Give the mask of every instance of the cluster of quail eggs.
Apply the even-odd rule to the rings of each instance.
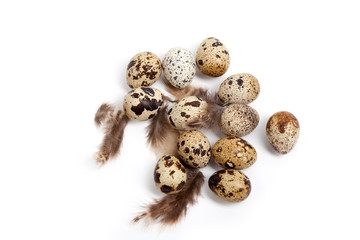
[[[176,102],[168,112],[168,122],[177,130],[182,131],[177,141],[177,155],[165,155],[158,160],[154,173],[155,184],[164,194],[176,194],[182,190],[186,182],[186,167],[199,168],[206,167],[212,159],[223,169],[212,174],[208,180],[208,187],[219,197],[227,201],[238,202],[247,198],[251,191],[251,184],[249,178],[240,171],[253,165],[257,159],[257,152],[251,144],[242,138],[253,131],[259,123],[259,114],[255,109],[247,105],[255,100],[260,92],[260,84],[256,77],[247,73],[239,73],[227,77],[221,84],[217,92],[219,98],[222,102],[223,109],[217,126],[226,136],[220,139],[212,146],[206,136],[198,129],[188,124],[196,119],[202,119],[208,110],[209,104],[198,96],[188,96]],[[149,86],[159,79],[162,73],[169,84],[180,90],[190,85],[194,77],[197,68],[206,75],[216,77],[222,76],[230,66],[230,57],[228,49],[218,38],[208,38],[200,43],[195,57],[190,50],[178,47],[170,49],[165,55],[162,62],[154,53],[144,52],[135,55],[130,61],[127,68],[127,83],[132,90],[125,96],[124,105],[125,114],[131,119],[148,120],[156,116],[164,105],[165,98],[161,91]],[[285,154],[293,148],[299,136],[299,123],[295,116],[288,112],[279,112],[270,117],[266,127],[266,132],[270,143],[278,152]]]

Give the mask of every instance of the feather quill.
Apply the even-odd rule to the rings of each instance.
[[[146,211],[133,219],[133,222],[136,223],[143,219],[153,220],[151,221],[160,223],[164,225],[173,225],[180,221],[184,217],[186,216],[187,210],[189,205],[193,205],[197,202],[197,198],[200,194],[201,188],[204,182],[204,175],[197,169],[189,168],[187,174],[187,181],[182,191],[176,194],[171,195],[167,195],[160,199],[155,200],[154,202],[146,207]]]
[[[176,154],[176,143],[179,136],[179,132],[171,126],[167,118],[167,104],[158,112],[158,114],[150,120],[150,124],[147,127],[147,142],[150,146],[157,154],[157,155],[161,156],[165,154]]]
[[[117,110],[113,105],[107,104],[102,104],[95,115],[95,122],[98,126],[102,125],[105,134],[99,150],[96,154],[96,161],[101,167],[110,159],[115,157],[119,153],[120,149],[123,139],[124,131],[129,119],[121,110]]]

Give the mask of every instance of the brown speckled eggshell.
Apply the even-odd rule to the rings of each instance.
[[[283,111],[278,112],[271,116],[267,123],[266,128],[267,136],[271,144],[279,153],[284,154],[288,153],[295,145],[297,141],[300,134],[300,127],[299,122],[295,116],[289,112]]]
[[[247,104],[255,100],[258,96],[260,92],[260,86],[258,81],[253,75],[246,73],[242,73],[240,74],[236,74],[229,77],[223,81],[219,88],[218,95],[221,100],[226,103],[236,103]]]
[[[144,121],[150,119],[156,115],[160,111],[163,106],[163,100],[162,93],[157,89],[149,87],[141,87],[135,89],[131,91],[125,96],[123,105],[125,113],[128,118]]]
[[[254,147],[249,144],[246,140],[232,136],[228,136],[220,139],[214,145],[212,151],[214,161],[218,163],[221,167],[225,168],[236,169],[244,169],[250,167],[256,161],[257,157],[257,153]]]
[[[220,128],[223,133],[229,136],[241,137],[246,135],[253,131],[257,126],[259,122],[259,116],[256,110],[249,106],[244,104],[231,104],[223,110],[220,119]]]
[[[180,157],[184,162],[192,167],[196,168],[200,168],[205,167],[209,163],[211,156],[211,146],[209,141],[207,137],[201,132],[197,130],[191,130],[187,131],[184,131],[179,137],[177,141],[177,152]]]
[[[208,184],[211,190],[218,196],[225,201],[236,202],[242,201],[248,197],[251,191],[251,184],[249,179],[246,175],[241,172],[237,170],[231,170],[227,169],[225,170],[221,170],[214,173],[209,179]]]
[[[186,178],[187,176],[185,168],[181,163],[179,159],[174,156],[170,155],[165,155],[159,159],[154,172],[154,180],[156,185],[163,193],[170,194],[174,194],[180,192],[183,188],[186,182]]]
[[[206,113],[206,112],[208,105],[206,102],[199,98],[195,96],[189,96],[182,99],[171,108],[168,113],[168,119],[170,123],[175,129],[180,130],[192,130],[192,128],[188,127],[186,124],[195,120],[203,118],[203,117]]]
[[[226,72],[229,67],[230,63],[230,56],[228,51],[224,44],[218,39],[211,37],[201,42],[200,46],[198,48],[196,56],[196,62],[198,67],[200,71],[207,75],[215,77],[221,76]]]
[[[130,61],[127,67],[126,77],[127,83],[131,88],[135,88],[143,86],[151,86],[154,82],[158,80],[161,75],[162,70],[161,65],[161,61],[154,53],[148,52],[142,52],[135,55]]]

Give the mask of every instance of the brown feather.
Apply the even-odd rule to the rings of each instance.
[[[205,88],[199,87],[188,86],[182,89],[179,89],[174,87],[168,83],[166,86],[167,87],[167,91],[174,96],[177,100],[178,101],[185,97],[190,96],[196,96],[209,103],[214,103],[223,106],[224,104],[220,99],[218,96],[217,92],[213,93],[209,92],[209,90]]]
[[[114,106],[107,103],[103,103],[98,109],[95,115],[95,119],[94,119],[97,126],[100,126],[103,122],[109,113],[114,111]]]
[[[163,94],[162,96],[164,101],[172,102],[173,103],[177,102],[177,100],[173,100],[169,97]]]
[[[167,104],[158,112],[158,114],[150,120],[150,124],[147,127],[147,142],[150,146],[157,154],[157,155],[161,156],[165,154],[176,154],[176,143],[179,136],[179,132],[171,126],[167,118]]]
[[[201,188],[204,182],[204,175],[197,169],[188,169],[187,174],[187,181],[182,191],[176,194],[171,195],[167,195],[160,199],[155,200],[154,204],[151,204],[146,207],[146,211],[133,219],[133,222],[136,223],[142,219],[147,219],[155,221],[160,223],[164,225],[172,225],[177,223],[182,217],[186,216],[188,206],[196,203],[197,198],[200,194]]]
[[[221,114],[223,110],[223,107],[215,103],[208,103],[205,113],[202,117],[199,118],[187,123],[187,126],[190,128],[200,129],[201,128],[209,129],[219,127],[219,123]]]
[[[119,152],[122,142],[125,128],[129,120],[129,118],[120,110],[116,110],[112,107],[112,111],[107,111],[106,115],[100,118],[103,125],[105,134],[101,145],[99,150],[96,154],[96,159],[97,163],[101,166],[105,164],[110,158],[114,158]],[[100,106],[98,112],[102,108],[105,104]]]
[[[206,91],[205,89],[196,87],[188,86],[182,89],[176,88],[173,86],[168,82],[166,82],[166,87],[167,91],[175,97],[177,101],[178,101],[185,97],[190,96],[194,96],[194,93],[201,95],[202,95],[203,92]]]

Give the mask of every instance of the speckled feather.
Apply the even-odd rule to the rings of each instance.
[[[98,109],[95,115],[95,119],[94,120],[97,126],[100,127],[103,123],[106,118],[106,117],[110,112],[114,111],[114,106],[110,105],[111,104],[103,103]]]
[[[102,104],[95,115],[95,122],[98,126],[102,124],[103,128],[105,134],[101,145],[98,152],[96,154],[96,159],[97,163],[101,166],[105,164],[108,160],[115,157],[119,153],[123,138],[125,128],[129,120],[129,118],[120,110],[116,110],[115,107],[109,104]]]
[[[224,104],[220,99],[216,91],[215,93],[214,93],[205,88],[199,87],[188,86],[182,89],[178,89],[174,87],[169,84],[166,84],[167,91],[174,96],[177,100],[178,101],[185,97],[190,96],[194,96],[198,97],[202,99],[208,103],[213,103],[222,106],[224,106]]]
[[[219,123],[221,114],[223,110],[223,107],[219,106],[218,104],[212,103],[208,103],[207,109],[206,110],[206,114],[201,118],[199,118],[187,123],[187,124],[189,128],[200,129],[202,128],[209,129],[216,127],[219,127]]]
[[[150,124],[147,127],[147,142],[151,147],[158,155],[171,154],[176,154],[176,141],[179,136],[179,132],[170,125],[167,119],[167,110],[168,106],[166,104],[158,113],[155,117],[150,120]]]
[[[194,205],[197,199],[200,194],[201,188],[204,182],[204,175],[197,169],[192,169],[188,168],[187,171],[187,180],[183,190],[176,194],[171,195],[167,195],[160,199],[155,200],[154,202],[146,207],[146,211],[133,219],[133,222],[136,223],[143,219],[147,219],[154,223],[156,222],[165,225],[173,225],[180,221],[184,217],[186,216],[187,210],[189,205]]]

